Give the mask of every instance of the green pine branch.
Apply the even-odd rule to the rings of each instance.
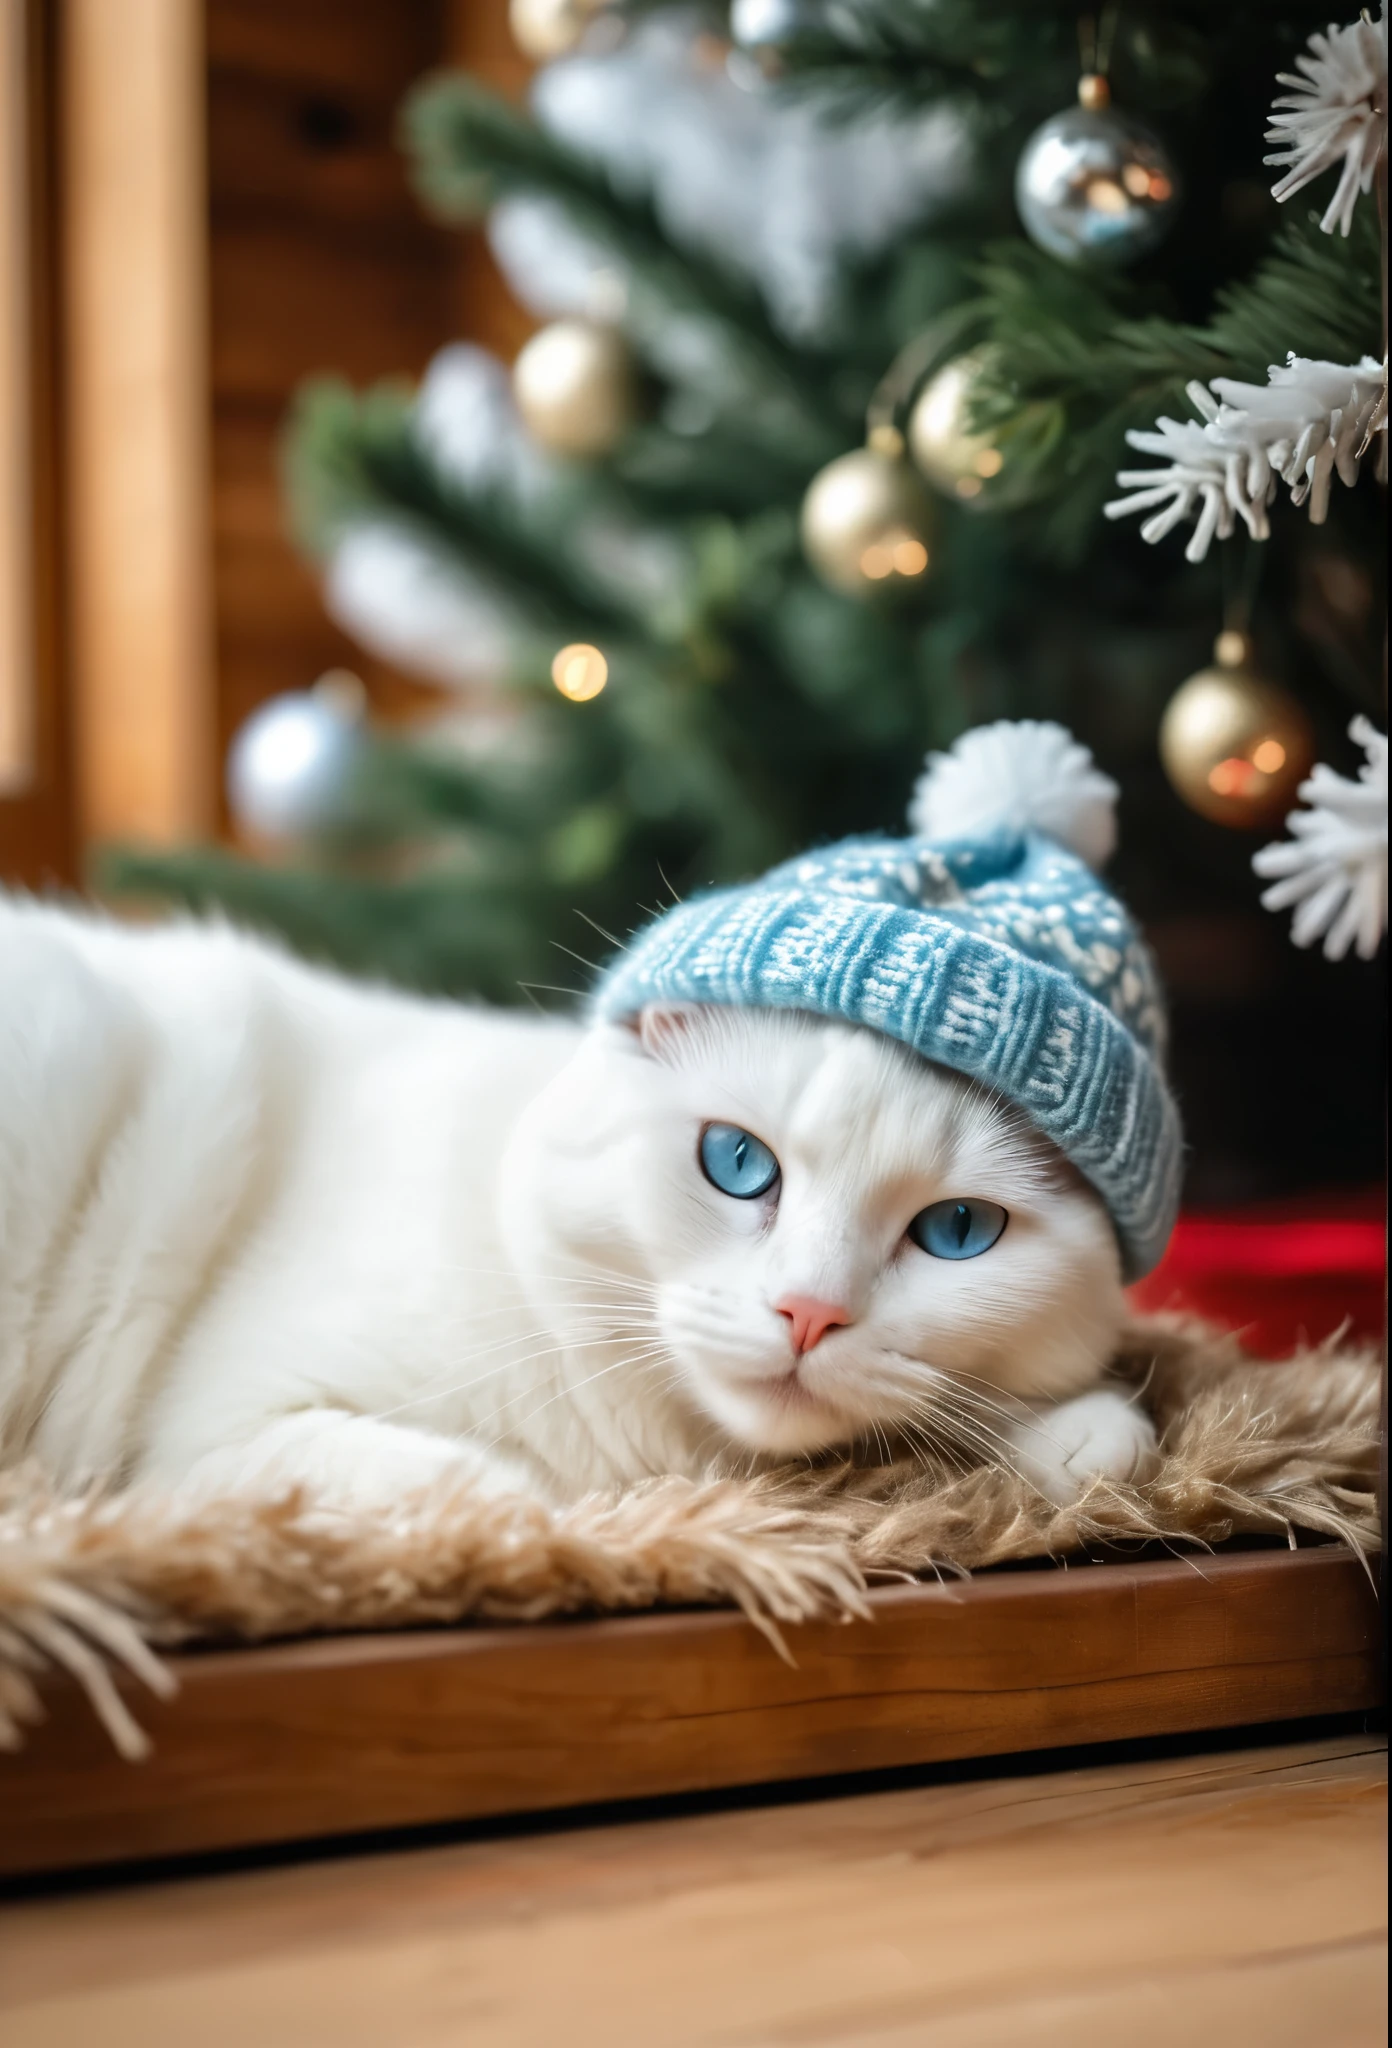
[[[403,110],[402,131],[422,200],[438,217],[452,223],[472,222],[505,195],[523,194],[556,202],[578,233],[607,252],[661,304],[668,318],[694,318],[719,330],[730,368],[743,382],[794,415],[798,428],[822,459],[845,444],[846,418],[834,395],[827,364],[787,343],[772,324],[758,291],[732,270],[671,240],[646,195],[616,188],[600,165],[566,148],[501,98],[463,74],[442,74],[427,80],[410,95]],[[771,430],[754,411],[748,419],[752,435]]]
[[[512,493],[496,488],[469,491],[440,471],[414,433],[409,391],[387,383],[360,395],[337,379],[319,379],[301,387],[282,447],[293,528],[306,548],[323,555],[349,526],[370,519],[387,519],[413,528],[434,547],[461,560],[516,618],[528,620],[538,636],[632,641],[644,638],[649,623],[640,611],[622,606],[568,545],[567,528],[592,508],[578,476],[568,486],[563,480],[543,503],[522,505]]]
[[[1044,106],[1066,94],[1077,64],[1077,16],[1062,16],[1053,4],[998,6],[987,0],[839,0],[781,48],[782,73],[790,90],[815,88],[819,99],[842,115],[861,117],[874,106],[901,109],[946,98],[971,107],[988,121],[1000,110],[999,85],[1009,75],[1019,96],[1022,87],[1026,104]]]
[[[1381,313],[1378,224],[1372,207],[1362,207],[1349,240],[1320,233],[1315,214],[1285,223],[1267,257],[1248,277],[1219,292],[1211,320],[1202,326],[1130,311],[1134,288],[1105,272],[1062,266],[1020,240],[992,248],[979,271],[981,294],[969,314],[974,337],[995,347],[972,409],[973,424],[997,438],[1015,494],[1046,502],[1051,547],[1069,556],[1079,552],[1126,456],[1126,430],[1152,426],[1160,415],[1191,417],[1187,383],[1225,376],[1264,384],[1268,368],[1290,354],[1346,362],[1379,348]]]
[[[685,518],[705,514],[740,517],[760,515],[772,505],[782,504],[795,510],[818,463],[795,457],[790,451],[772,451],[720,424],[699,435],[678,434],[654,423],[632,431],[611,459],[609,471],[624,489],[634,508],[662,518]]]
[[[858,113],[868,101],[889,99],[901,104],[949,97],[972,106],[988,121],[1031,116],[1068,103],[1084,51],[1080,17],[1097,19],[1101,6],[1078,7],[1067,0],[835,0],[780,52],[791,87],[812,85]],[[1107,56],[1120,103],[1150,110],[1178,107],[1199,99],[1232,63],[1275,44],[1287,55],[1328,19],[1327,0],[1287,0],[1277,9],[1267,0],[1226,0],[1219,10],[1208,0],[1131,0],[1113,23]]]

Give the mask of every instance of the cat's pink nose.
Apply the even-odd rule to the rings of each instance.
[[[777,1312],[790,1322],[794,1350],[800,1355],[812,1350],[830,1328],[849,1325],[852,1319],[849,1311],[840,1305],[805,1296],[787,1295],[775,1305]]]

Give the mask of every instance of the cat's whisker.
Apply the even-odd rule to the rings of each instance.
[[[931,1429],[927,1424],[921,1425],[929,1439],[942,1445],[945,1450],[950,1446],[960,1453],[971,1453],[970,1465],[957,1458],[958,1469],[965,1472],[973,1465],[1004,1463],[997,1447],[977,1433],[965,1417],[940,1410],[931,1417]]]
[[[908,1360],[905,1354],[884,1354],[917,1366],[920,1379],[924,1369],[934,1374],[933,1386],[925,1391],[920,1387],[914,1390],[914,1396],[938,1401],[950,1397],[964,1405],[970,1404],[974,1413],[995,1415],[1010,1426],[1038,1436],[1057,1449],[1057,1440],[1039,1419],[1035,1410],[1019,1396],[1004,1401],[998,1397],[1006,1391],[983,1379],[960,1368],[938,1368],[927,1365],[925,1361]],[[979,1382],[977,1386],[965,1385],[965,1381]],[[990,1394],[981,1390],[987,1387],[993,1388]]]
[[[526,1283],[522,1281],[515,1269],[506,1267],[484,1267],[458,1262],[441,1262],[440,1269],[481,1278],[497,1278],[509,1280],[523,1296],[532,1281],[559,1285],[576,1284],[593,1284],[617,1287],[655,1297],[658,1290],[651,1281],[636,1278],[606,1267],[589,1266],[583,1271],[548,1271],[543,1268],[528,1267]]]
[[[983,1420],[988,1416],[1004,1422],[1011,1431],[1018,1429],[1039,1434],[1042,1427],[1027,1407],[1015,1408],[996,1402],[974,1390],[953,1386],[949,1379],[941,1391],[944,1396],[952,1400],[962,1409]]]
[[[1005,1464],[1014,1471],[1013,1455],[1015,1448],[1011,1441],[972,1413],[946,1408],[939,1411],[944,1426],[955,1432],[960,1440],[972,1442],[980,1448],[991,1461]]]
[[[564,1336],[557,1331],[539,1329],[511,1334],[471,1353],[468,1363],[472,1365],[498,1354],[540,1339],[550,1340],[541,1350],[504,1361],[504,1370],[508,1363],[518,1366],[529,1362],[531,1358],[545,1355],[548,1349],[564,1350],[570,1342],[587,1343],[603,1338],[617,1327],[612,1320],[606,1317],[595,1319]],[[627,1330],[648,1328],[647,1324],[632,1323],[623,1327]],[[440,1375],[438,1371],[431,1384],[437,1383]],[[449,1367],[442,1367],[439,1372],[448,1371]]]
[[[512,1427],[524,1427],[558,1400],[571,1397],[617,1370],[641,1364],[659,1355],[656,1346],[651,1352],[634,1354],[614,1361],[577,1383],[567,1383],[525,1415],[516,1419]],[[502,1442],[507,1432],[505,1431],[489,1442],[486,1448],[492,1449]],[[484,1426],[487,1422],[496,1420],[501,1410],[489,1417],[483,1418],[479,1426]]]
[[[946,1456],[940,1446],[930,1441],[923,1433],[907,1423],[895,1423],[895,1435],[911,1458],[921,1466],[936,1462],[955,1462]]]
[[[906,1417],[897,1426],[909,1437],[910,1441],[919,1443],[929,1459],[946,1463],[957,1471],[965,1473],[969,1469],[959,1447],[953,1445],[950,1438],[944,1438],[941,1433],[935,1434],[928,1426]]]
[[[506,1358],[483,1373],[462,1381],[456,1381],[444,1386],[431,1385],[420,1393],[390,1408],[374,1410],[377,1419],[386,1419],[417,1407],[447,1400],[511,1370],[519,1370],[548,1357],[564,1356],[567,1352],[595,1348],[615,1341],[614,1332],[604,1331],[590,1338],[551,1344],[531,1351],[515,1358]]]
[[[629,950],[628,943],[620,939],[601,925],[592,917],[578,906],[572,906],[574,913],[592,928],[609,944],[620,952]]]
[[[1022,1468],[1018,1461],[1018,1446],[992,1428],[980,1417],[944,1404],[936,1412],[936,1418],[946,1428],[953,1430],[961,1440],[974,1446],[986,1462],[1003,1467],[1040,1499],[1052,1506],[1049,1496]]]
[[[974,1404],[974,1411],[981,1415],[995,1413],[1007,1422],[1012,1430],[1020,1430],[1041,1439],[1042,1443],[1055,1450],[1062,1448],[1060,1440],[1035,1411],[1026,1406],[1019,1412],[991,1402],[985,1397],[960,1389],[959,1396],[964,1395]]]

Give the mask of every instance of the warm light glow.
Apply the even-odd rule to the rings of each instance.
[[[929,560],[928,550],[922,540],[907,529],[900,528],[888,531],[862,551],[859,561],[860,572],[869,580],[880,581],[896,574],[908,578],[916,577],[926,570]]]
[[[983,478],[995,477],[1003,467],[1003,456],[999,450],[992,448],[981,450],[975,457],[973,466],[979,476]]]
[[[1226,628],[1216,637],[1214,652],[1216,658],[1222,666],[1234,667],[1242,665],[1247,657],[1249,644],[1245,634],[1236,629]]]
[[[1162,173],[1151,171],[1139,163],[1132,163],[1125,166],[1121,174],[1122,183],[1127,191],[1133,198],[1161,203],[1172,197],[1172,181]]]
[[[974,476],[966,476],[957,479],[954,487],[957,495],[965,499],[972,499],[978,496],[983,488],[981,478]]]
[[[1210,789],[1217,795],[1224,798],[1243,799],[1254,794],[1261,780],[1261,772],[1251,761],[1233,755],[1216,764],[1210,771],[1207,778]]]
[[[1286,749],[1277,739],[1270,738],[1260,742],[1251,752],[1252,765],[1265,775],[1275,775],[1284,767],[1287,757]]]
[[[1096,176],[1087,181],[1085,196],[1088,203],[1096,212],[1112,215],[1119,215],[1128,211],[1128,198],[1122,188],[1111,178]]]
[[[593,699],[604,689],[608,679],[608,662],[598,648],[584,643],[575,643],[562,648],[553,659],[550,672],[556,688],[571,701],[584,702]]]

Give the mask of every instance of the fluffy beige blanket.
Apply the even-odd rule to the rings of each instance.
[[[390,1521],[332,1513],[302,1494],[229,1497],[193,1503],[143,1489],[62,1499],[31,1466],[0,1475],[0,1745],[14,1747],[42,1710],[38,1679],[57,1666],[79,1679],[122,1753],[139,1757],[147,1745],[111,1675],[121,1666],[164,1695],[173,1683],[151,1646],[486,1619],[524,1622],[551,1615],[735,1602],[779,1644],[778,1624],[865,1611],[866,1585],[878,1576],[964,1570],[1142,1540],[1208,1546],[1237,1535],[1314,1533],[1367,1550],[1376,1545],[1380,1363],[1372,1352],[1329,1345],[1277,1365],[1250,1361],[1231,1339],[1198,1325],[1156,1319],[1134,1324],[1112,1369],[1155,1418],[1164,1451],[1158,1475],[1143,1488],[1097,1483],[1071,1508],[1056,1511],[1010,1470],[905,1457],[876,1465],[840,1462],[700,1483],[667,1478],[555,1512],[524,1498],[484,1501],[441,1488],[404,1502]]]

